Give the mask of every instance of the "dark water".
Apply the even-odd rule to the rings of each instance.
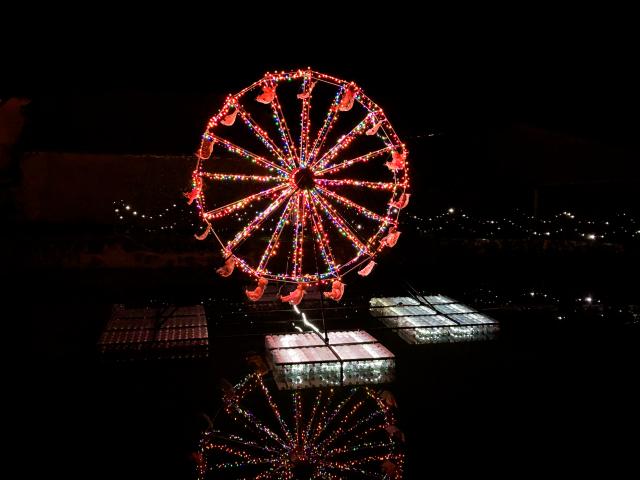
[[[393,256],[373,277],[351,284],[349,294],[354,296],[385,292],[396,293],[408,288],[406,282],[419,289],[447,294],[465,301],[495,296],[504,308],[508,299],[519,301],[529,288],[556,294],[552,310],[500,308],[493,313],[503,323],[500,337],[492,342],[411,347],[364,315],[347,321],[330,320],[330,330],[352,325],[368,328],[397,355],[397,382],[391,386],[398,400],[400,425],[407,437],[407,478],[440,478],[467,475],[573,474],[601,469],[610,479],[630,463],[638,436],[637,389],[640,332],[637,323],[616,320],[607,309],[605,315],[576,313],[558,322],[557,311],[576,312],[574,297],[589,294],[609,304],[628,305],[636,301],[635,282],[625,274],[636,265],[623,259],[581,258],[545,260],[533,258],[470,258],[447,254],[422,258],[419,262]],[[251,325],[216,320],[216,298],[240,299],[241,281],[224,283],[203,271],[39,271],[19,275],[21,288],[11,292],[13,307],[6,311],[10,324],[28,325],[27,333],[10,334],[17,351],[10,366],[18,381],[17,445],[29,462],[27,476],[48,475],[91,478],[195,478],[189,456],[204,425],[200,412],[213,412],[218,404],[220,376],[235,382],[246,372],[245,353],[263,348],[262,332],[287,327],[258,321]],[[110,312],[112,302],[146,302],[151,301],[204,301],[209,311],[210,359],[142,362],[116,365],[102,362],[94,346]]]

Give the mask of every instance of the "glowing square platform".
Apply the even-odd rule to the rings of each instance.
[[[441,295],[428,296],[371,298],[370,303],[370,311],[372,315],[380,319],[386,326],[391,327],[409,344],[445,343],[486,340],[494,338],[499,329],[499,325],[496,320],[465,305],[449,297]]]
[[[273,370],[275,380],[279,389],[297,389],[330,386],[387,383],[393,381],[395,366],[395,355],[364,330],[328,332],[328,343],[325,344],[323,337],[316,333],[308,333],[277,335],[269,335],[264,338],[268,361]]]
[[[131,308],[116,304],[112,310],[112,315],[99,339],[98,348],[104,357],[111,360],[122,361],[141,359],[180,358],[199,358],[208,356],[208,335],[206,315],[203,305]]]

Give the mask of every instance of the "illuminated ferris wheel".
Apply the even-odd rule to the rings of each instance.
[[[297,391],[275,397],[259,373],[246,376],[238,385],[227,390],[223,399],[223,407],[210,423],[209,428],[203,432],[198,449],[191,457],[195,460],[199,480],[215,479],[295,479],[299,478],[320,479],[357,479],[402,480],[405,456],[403,451],[404,435],[397,426],[394,411],[395,399],[389,391],[378,392],[368,387],[358,387],[342,390],[330,388],[304,392]]]
[[[338,301],[344,290],[343,276],[356,269],[364,277],[374,268],[376,258],[384,249],[395,246],[399,236],[399,213],[409,202],[409,176],[406,149],[381,108],[368,98],[356,84],[307,69],[287,72],[268,73],[261,79],[235,94],[227,97],[221,110],[209,120],[197,154],[198,160],[193,175],[193,189],[186,195],[190,203],[196,202],[205,231],[195,237],[202,240],[209,236],[219,243],[226,264],[217,271],[221,276],[230,276],[236,266],[259,281],[256,290],[246,292],[251,301],[260,298],[268,281],[296,283],[298,288],[285,301],[298,304],[307,286],[331,283],[333,289],[325,295]]]

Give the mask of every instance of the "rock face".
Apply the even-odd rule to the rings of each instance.
[[[176,199],[183,200],[182,193],[190,181],[190,173],[193,168],[194,156],[94,154],[59,152],[26,152],[21,159],[21,183],[18,194],[21,215],[28,221],[61,223],[110,224],[114,221],[113,202],[125,199],[144,209],[153,209],[158,205],[175,203]]]
[[[0,172],[7,169],[10,165],[12,148],[17,141],[22,131],[24,124],[24,117],[22,108],[29,103],[29,99],[17,98],[11,98],[5,101],[0,101]]]

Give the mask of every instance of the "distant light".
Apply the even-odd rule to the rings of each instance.
[[[133,214],[135,216],[137,216],[137,211],[134,211]]]
[[[448,210],[448,214],[449,213],[451,214],[455,212],[455,209],[453,208],[449,208]]]
[[[127,211],[130,210],[130,206],[126,205],[128,206],[125,206],[125,208]]]
[[[596,239],[596,235],[594,234],[589,234],[588,237],[590,240],[594,240]]]
[[[593,300],[591,296],[587,296],[589,297],[585,297],[584,300],[589,303],[593,302],[591,301]]]
[[[533,296],[531,297],[535,296],[535,292],[531,291],[533,292],[530,292],[530,296]]]

